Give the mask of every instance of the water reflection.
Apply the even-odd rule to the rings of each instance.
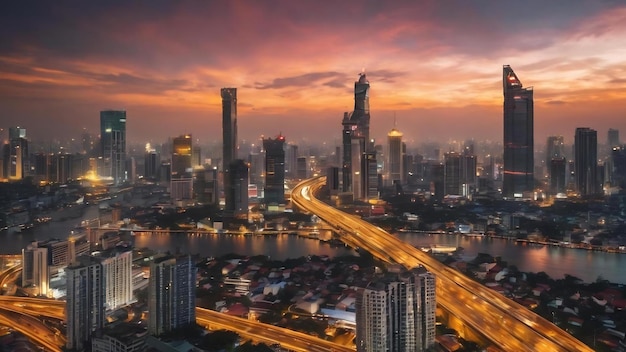
[[[492,238],[469,237],[440,234],[423,234],[401,233],[395,235],[400,239],[418,247],[425,247],[436,244],[450,246],[464,247],[463,258],[467,260],[473,259],[479,253],[486,253],[499,257],[510,264],[518,267],[520,271],[533,272],[545,272],[553,278],[558,279],[563,278],[565,274],[573,275],[587,282],[595,281],[599,276],[612,282],[626,284],[626,271],[620,270],[626,262],[626,254],[597,252],[587,250],[528,244],[518,244],[514,241]]]

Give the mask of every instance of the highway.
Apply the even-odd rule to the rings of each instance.
[[[282,347],[291,350],[301,352],[322,352],[326,351],[341,352],[354,352],[354,348],[348,347],[318,338],[318,337],[295,331],[270,325],[235,317],[230,316],[210,310],[201,308],[196,308],[196,322],[201,325],[210,327],[214,329],[224,329],[236,332],[244,339],[250,339],[257,342],[262,342],[267,344],[280,343]]]
[[[364,249],[383,261],[403,264],[408,269],[421,264],[436,276],[437,303],[444,309],[450,312],[504,350],[509,351],[594,351],[587,346],[547,320],[500,294],[476,282],[457,271],[448,267],[420,250],[398,239],[380,228],[352,215],[344,213],[326,204],[315,197],[326,181],[326,177],[318,177],[303,181],[292,190],[291,200],[298,208],[316,215],[335,229],[343,241],[352,246]]]
[[[282,347],[295,351],[302,352],[310,351],[317,352],[354,352],[354,348],[348,347],[328,341],[303,333],[291,330],[227,315],[207,309],[196,307],[196,322],[200,325],[209,327],[213,329],[223,329],[236,332],[244,339],[248,339],[269,344],[280,343]],[[24,297],[6,296],[0,296],[0,324],[10,326],[30,337],[39,344],[53,351],[59,351],[61,346],[65,345],[65,339],[56,335],[37,319],[36,316],[65,320],[65,302],[63,301]],[[22,319],[31,325],[16,324],[14,319]],[[33,331],[38,332],[33,336]],[[31,337],[37,335],[37,339]]]

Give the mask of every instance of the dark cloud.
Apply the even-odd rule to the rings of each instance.
[[[316,72],[303,74],[301,75],[274,79],[271,83],[266,83],[266,84],[258,82],[254,85],[256,89],[277,89],[291,87],[301,87],[310,86],[322,82],[322,84],[327,83],[333,84],[332,82],[346,81],[347,77],[344,73],[332,72]]]
[[[563,105],[568,103],[566,101],[558,100],[552,100],[547,102],[546,103],[546,104],[555,105]]]

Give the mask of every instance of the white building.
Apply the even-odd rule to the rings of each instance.
[[[102,266],[102,270],[104,282],[105,298],[105,307],[107,311],[114,310],[134,302],[133,289],[132,258],[132,253],[131,249],[117,247],[101,252],[96,252],[92,255],[99,260]]]
[[[48,295],[49,283],[48,250],[47,248],[38,247],[37,242],[32,242],[27,248],[22,250],[22,261],[23,265],[22,276],[22,287],[27,288],[32,286],[32,292],[36,295]]]
[[[425,351],[433,346],[435,342],[435,317],[436,311],[435,277],[422,266],[399,274],[390,274],[382,280],[372,283],[368,287],[359,290],[356,302],[356,343],[358,352],[387,351],[391,352],[404,351]]]

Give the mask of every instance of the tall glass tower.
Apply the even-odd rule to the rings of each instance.
[[[577,128],[575,134],[575,143],[574,147],[575,157],[575,176],[577,192],[582,196],[595,194],[599,192],[601,188],[598,176],[597,163],[597,131],[590,128]]]
[[[264,195],[266,204],[284,204],[285,202],[284,194],[285,168],[285,152],[284,148],[285,142],[285,137],[281,135],[274,139],[263,139],[263,146],[265,150],[265,190]]]
[[[369,105],[369,82],[366,77],[365,73],[359,73],[359,80],[355,82],[354,95],[354,109],[352,113],[344,113],[344,117],[342,122],[343,130],[342,138],[343,148],[343,184],[342,188],[344,192],[354,192],[356,198],[360,198],[361,189],[369,187],[361,187],[367,183],[367,179],[363,179],[367,174],[361,167],[361,160],[364,154],[372,149],[369,137],[370,114]]]
[[[503,65],[504,119],[504,153],[503,196],[508,197],[521,197],[524,192],[532,191],[534,187],[534,161],[533,154],[534,142],[533,91],[532,87],[524,88],[512,68],[508,65]]]
[[[101,176],[111,177],[116,186],[126,181],[127,177],[126,172],[126,111],[122,110],[106,110],[100,112],[101,132],[101,156],[103,160],[103,170]]]
[[[228,166],[233,160],[237,159],[237,88],[221,88],[222,106],[222,110],[223,114],[222,118],[223,138],[223,169],[226,170]]]

